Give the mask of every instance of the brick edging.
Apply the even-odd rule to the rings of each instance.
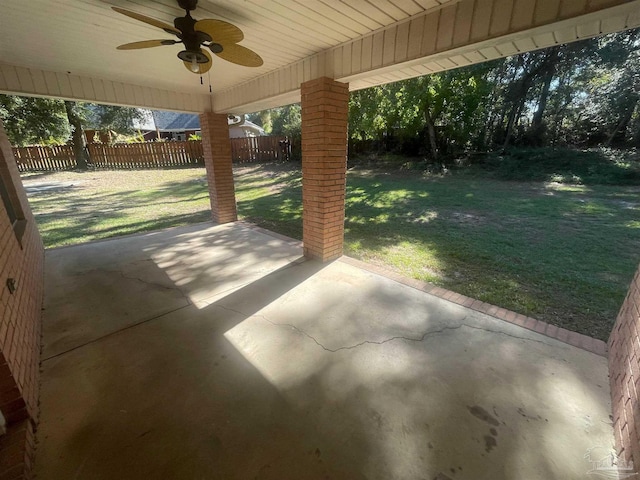
[[[604,341],[575,332],[490,304],[437,286],[426,282],[406,277],[380,266],[370,264],[347,256],[343,256],[338,260],[362,269],[385,277],[405,285],[454,303],[519,326],[597,355],[607,358],[607,345]]]

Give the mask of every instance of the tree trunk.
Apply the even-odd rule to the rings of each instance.
[[[517,79],[519,69],[524,67],[526,71],[525,63],[529,61],[525,54],[516,57],[516,64],[511,70],[510,77],[507,81],[507,87],[505,91],[503,105],[497,125],[500,129],[504,126],[505,118],[507,119],[507,128],[504,130],[505,134],[505,139],[502,139],[504,149],[508,143],[510,134],[510,126],[512,122],[511,118],[515,113],[515,99],[510,99],[514,96],[514,92],[521,80]],[[496,132],[499,128],[496,128],[493,135],[494,139],[493,141],[497,144]],[[503,133],[501,129],[499,133]]]
[[[549,72],[545,76],[543,87],[540,96],[537,109],[533,116],[532,123],[532,129],[536,132],[540,130],[542,126],[542,122],[548,99],[551,83],[554,77],[555,67]]]
[[[514,86],[510,95],[512,98],[512,108],[510,112],[503,148],[503,152],[508,147],[515,125],[524,106],[529,91],[534,81],[542,72],[551,71],[549,83],[551,83],[558,60],[559,47],[545,53],[543,60],[536,64],[536,57],[540,53],[531,54],[521,63],[524,71],[521,77]],[[543,108],[540,113],[540,122],[546,103],[545,97]]]
[[[558,96],[559,99],[556,103],[555,109],[551,113],[553,120],[553,128],[551,129],[552,133],[550,142],[552,147],[555,148],[558,143],[562,130],[561,126],[568,106],[573,101],[573,97],[571,91],[567,91],[563,96]],[[558,81],[557,91],[562,92],[570,77],[566,73],[559,76]]]
[[[427,127],[429,143],[431,154],[434,160],[437,161],[439,156],[438,154],[437,141],[437,137],[434,123],[431,114],[430,110],[430,106],[427,102],[424,108],[424,114],[425,122]]]
[[[502,150],[504,152],[508,148],[511,137],[518,118],[520,116],[528,89],[523,87],[523,92],[519,98],[514,103],[509,115],[505,137],[505,138]]]
[[[639,100],[640,96],[635,95],[631,103],[628,107],[622,114],[620,119],[615,129],[611,134],[604,145],[609,148],[615,139],[616,143],[624,142],[626,136],[625,132],[633,116],[633,113]]]
[[[556,73],[556,69],[559,58],[560,47],[557,46],[547,50],[542,70],[543,74],[543,85],[538,103],[538,107],[534,113],[531,126],[534,140],[538,144],[542,144],[544,132],[543,123],[543,119],[548,100],[551,85]]]
[[[68,120],[73,130],[72,134],[74,154],[76,159],[77,168],[81,170],[86,170],[88,167],[88,158],[85,139],[82,124],[82,120],[78,114],[74,110],[74,102],[65,101],[65,108]]]
[[[479,136],[480,140],[479,146],[482,150],[486,149],[489,144],[493,144],[495,142],[496,120],[498,116],[498,111],[496,102],[499,97],[499,90],[502,86],[506,72],[506,63],[503,63],[498,73],[495,77],[486,113],[485,120],[482,130]]]

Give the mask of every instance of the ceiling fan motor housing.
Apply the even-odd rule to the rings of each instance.
[[[197,3],[198,0],[178,0],[178,3],[181,8],[187,10],[187,11],[191,11],[196,9]]]
[[[195,30],[194,26],[196,22],[187,11],[186,17],[179,17],[174,20],[175,27],[180,30],[182,34],[181,39],[185,46],[185,50],[179,52],[177,56],[182,60],[191,63],[195,60],[198,63],[208,63],[209,59],[201,50],[200,46],[205,42],[211,42],[211,37],[207,33]]]

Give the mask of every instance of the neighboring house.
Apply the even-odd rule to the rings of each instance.
[[[198,115],[192,114],[173,112],[152,110],[145,116],[145,120],[134,126],[136,129],[142,131],[145,141],[151,141],[159,139],[184,141],[189,139],[191,135],[200,134],[200,125]]]
[[[229,130],[230,138],[252,137],[263,136],[267,135],[263,128],[247,120],[245,115],[235,116],[237,115],[229,115],[228,119],[229,125]]]
[[[143,133],[145,140],[152,141],[157,139],[174,140],[181,141],[189,139],[191,135],[200,135],[200,125],[198,115],[165,111],[149,111],[149,113],[144,121],[134,127]],[[265,131],[259,126],[247,120],[245,115],[238,116],[230,115],[228,120],[229,124],[229,132],[230,138],[251,137],[266,135]]]

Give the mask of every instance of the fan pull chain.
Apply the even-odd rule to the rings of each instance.
[[[212,89],[210,75],[210,70],[208,73],[209,92],[212,93]]]

